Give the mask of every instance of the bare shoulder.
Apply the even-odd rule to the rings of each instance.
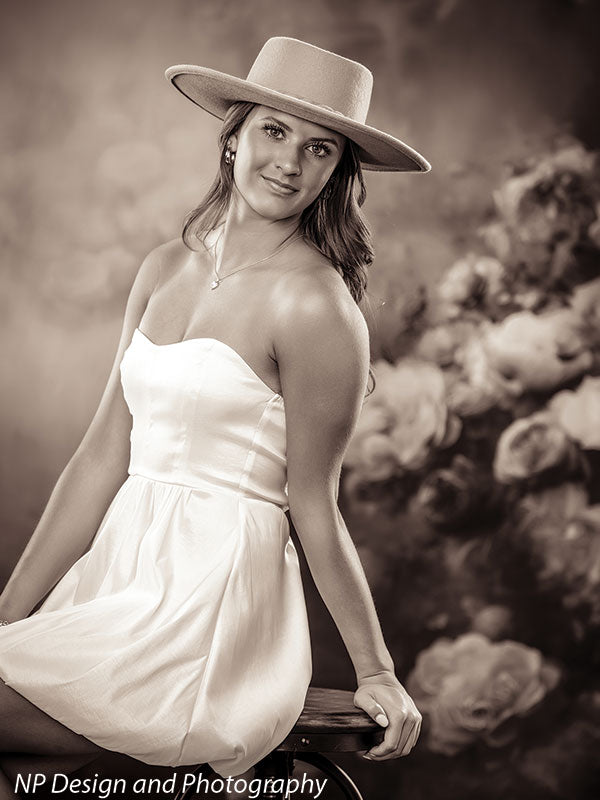
[[[286,406],[288,432],[293,438],[298,429],[304,437],[306,425],[311,423],[317,429],[333,428],[344,431],[344,438],[356,417],[367,388],[370,360],[369,331],[363,315],[341,277],[330,265],[311,263],[288,272],[278,284],[273,339],[273,346]]]
[[[364,315],[355,301],[342,277],[323,256],[323,260],[314,258],[284,274],[274,288],[273,304],[276,322],[274,340],[275,350],[284,330],[285,338],[324,337],[341,348],[345,347],[363,359],[369,355],[369,331]]]
[[[341,277],[328,262],[312,262],[288,271],[277,284],[276,322],[273,339],[286,413],[286,426],[288,493],[292,518],[304,530],[312,528],[301,524],[323,497],[336,498],[343,455],[357,423],[367,386],[370,358],[369,337],[366,321]]]
[[[189,257],[190,251],[183,242],[180,236],[172,239],[157,246],[152,250],[147,255],[142,266],[153,272],[162,283],[165,280],[181,267],[187,257]]]

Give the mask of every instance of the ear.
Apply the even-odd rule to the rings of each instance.
[[[237,134],[232,134],[228,139],[227,143],[229,148],[234,152],[237,150],[238,143],[238,139]]]

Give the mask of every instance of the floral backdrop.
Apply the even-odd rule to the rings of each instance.
[[[544,150],[513,164],[493,193],[494,214],[477,228],[473,246],[454,262],[408,320],[395,357],[374,360],[375,389],[365,400],[359,423],[345,458],[342,487],[358,539],[360,553],[387,625],[387,638],[407,676],[406,686],[426,718],[419,746],[401,767],[410,798],[586,798],[595,796],[594,763],[600,748],[600,684],[598,679],[600,615],[600,159],[572,137],[561,136]],[[385,605],[386,596],[397,605],[393,612]]]
[[[367,572],[398,676],[410,686],[426,716],[421,740],[408,758],[373,764],[354,754],[335,754],[369,800],[596,800],[600,795],[598,774],[597,587],[598,498],[599,198],[595,149],[600,147],[600,117],[597,112],[600,6],[596,0],[393,0],[170,0],[32,0],[7,6],[0,28],[0,92],[4,100],[0,142],[0,241],[2,394],[0,398],[0,586],[4,583],[31,535],[58,478],[93,417],[112,365],[129,287],[146,252],[180,233],[182,219],[209,187],[216,169],[218,124],[172,90],[162,75],[168,64],[196,62],[243,77],[267,36],[292,35],[360,61],[374,71],[374,91],[367,121],[417,147],[434,165],[427,175],[368,173],[365,212],[374,234],[376,257],[369,279],[371,337],[377,386],[368,400],[344,469],[340,506]],[[304,568],[314,656],[314,685],[353,689],[356,678],[337,632]],[[339,793],[326,789],[321,800],[337,800]]]

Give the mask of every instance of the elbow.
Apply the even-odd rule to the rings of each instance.
[[[296,531],[321,528],[325,525],[330,525],[332,521],[336,520],[339,511],[337,502],[338,492],[336,487],[321,484],[301,487],[288,485],[288,498],[289,512]]]

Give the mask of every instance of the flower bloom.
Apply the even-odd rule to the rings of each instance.
[[[566,433],[547,413],[539,412],[528,417],[515,420],[501,435],[498,441],[493,466],[494,476],[500,483],[512,484],[543,476],[560,470],[565,476],[574,472],[579,463],[579,453],[575,444],[569,438]]]
[[[586,376],[576,390],[564,390],[553,396],[548,405],[548,410],[570,437],[576,441],[585,449],[600,449],[600,377],[594,377]]]
[[[456,455],[450,468],[434,470],[424,480],[418,492],[416,500],[427,520],[437,527],[455,526],[465,522],[474,515],[489,495],[489,489],[479,470],[466,456]]]
[[[432,751],[453,755],[478,740],[494,746],[500,740],[499,726],[507,720],[527,714],[542,701],[548,692],[556,686],[560,677],[559,669],[545,661],[540,651],[518,642],[509,640],[493,643],[484,635],[472,631],[453,640],[440,638],[418,655],[415,666],[407,680],[407,688],[420,711],[428,715],[430,723],[427,744]]]
[[[480,256],[470,253],[466,257],[456,261],[445,274],[437,290],[437,294],[441,307],[443,317],[451,319],[459,316],[463,310],[476,308],[481,305],[492,302],[498,302],[509,298],[504,286],[505,270],[502,264],[498,259],[488,256]]]
[[[415,359],[404,359],[393,365],[381,359],[374,364],[376,379],[376,389],[364,405],[351,441],[345,454],[344,465],[353,469],[366,481],[381,480],[394,474],[417,470],[423,467],[431,450],[454,443],[461,430],[460,420],[447,409],[443,372],[436,365]]]
[[[582,485],[566,483],[541,492],[530,493],[521,499],[517,507],[519,520],[515,533],[532,556],[538,585],[542,588],[560,592],[564,606],[570,608],[588,605],[590,624],[600,624],[600,505],[588,506],[587,492]]]
[[[484,347],[491,365],[499,374],[519,387],[521,391],[550,391],[581,375],[593,365],[593,355],[579,334],[579,319],[571,309],[562,309],[535,316],[531,311],[517,312],[506,317],[501,324],[490,326],[485,333]]]

